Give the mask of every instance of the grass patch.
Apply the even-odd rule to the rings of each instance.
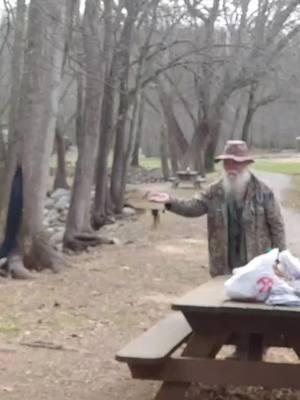
[[[149,158],[144,157],[140,157],[140,165],[145,168],[148,169],[160,168],[161,167],[161,163],[159,158],[153,157],[147,157]]]
[[[14,337],[18,335],[20,331],[20,327],[19,327],[16,319],[10,316],[6,315],[2,315],[0,318],[0,335],[3,336],[10,337]]]
[[[257,160],[254,165],[254,168],[258,170],[269,172],[286,174],[294,176],[300,175],[300,160],[298,161],[294,159],[288,160],[290,159],[284,159],[280,160]]]

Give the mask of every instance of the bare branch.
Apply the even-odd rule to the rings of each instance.
[[[196,9],[195,0],[193,5],[192,5],[190,0],[184,0],[185,3],[188,10],[188,11],[192,17],[196,18],[200,18],[203,22],[206,22],[207,20],[207,18],[203,12],[197,8]],[[200,0],[200,1],[198,4],[202,1]]]
[[[174,89],[176,94],[180,100],[183,106],[191,120],[193,124],[195,130],[197,129],[198,123],[194,115],[191,110],[190,106],[186,99],[178,88],[174,81],[168,73],[165,73],[164,75],[167,79]]]

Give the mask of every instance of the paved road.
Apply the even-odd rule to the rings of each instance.
[[[282,209],[287,231],[288,248],[296,255],[300,258],[300,210],[298,213],[295,210],[284,207]],[[285,192],[290,189],[292,184],[290,176],[282,174],[277,174],[258,171],[254,171],[255,175],[268,184],[274,191],[277,197],[281,201],[283,200]]]

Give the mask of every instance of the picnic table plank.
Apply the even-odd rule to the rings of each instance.
[[[116,355],[116,359],[119,361],[133,363],[146,362],[148,363],[160,361],[169,355],[175,349],[182,344],[182,343],[190,334],[192,330],[190,326],[182,313],[174,312],[172,313],[145,332],[140,336],[131,342]]]
[[[224,314],[228,313],[233,314],[249,314],[262,315],[268,313],[273,315],[292,316],[299,316],[300,311],[300,307],[274,306],[270,306],[263,303],[242,301],[232,301],[226,296],[224,288],[224,283],[230,276],[221,276],[213,279],[193,290],[177,300],[172,305],[172,309],[187,312],[195,311],[198,313],[217,313]]]
[[[218,384],[223,385],[254,386],[262,386],[265,388],[281,388],[300,389],[299,372],[300,368],[299,364],[277,363],[271,362],[249,361],[223,360],[182,357],[183,358],[172,357],[165,362],[160,368],[152,368],[145,365],[133,371],[133,376],[138,379],[157,380],[179,384],[180,383],[200,382],[212,385]]]

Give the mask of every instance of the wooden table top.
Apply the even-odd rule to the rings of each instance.
[[[184,312],[195,312],[211,314],[213,313],[220,314],[257,314],[275,315],[277,316],[281,315],[285,316],[292,315],[294,318],[296,314],[300,317],[300,307],[280,306],[269,306],[263,303],[247,302],[233,301],[228,299],[225,294],[224,282],[230,277],[226,276],[214,278],[196,288],[177,300],[172,305],[172,309]]]

